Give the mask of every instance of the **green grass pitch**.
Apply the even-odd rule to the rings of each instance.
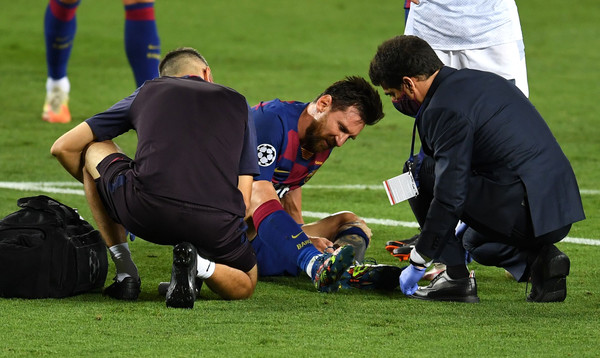
[[[193,310],[167,309],[155,286],[170,277],[171,250],[137,239],[130,246],[142,276],[142,295],[137,303],[116,302],[96,293],[58,300],[0,299],[0,357],[36,356],[185,357],[281,357],[346,356],[369,357],[560,357],[598,357],[600,322],[599,246],[561,242],[559,246],[573,261],[568,282],[568,297],[564,303],[534,304],[525,302],[526,285],[509,281],[500,268],[469,265],[477,274],[480,304],[433,303],[406,299],[399,290],[389,293],[346,291],[328,295],[315,292],[308,278],[273,278],[259,282],[254,297],[244,302],[221,301],[205,287]],[[156,12],[163,53],[178,46],[195,46],[211,64],[216,81],[241,91],[251,104],[275,98],[310,101],[331,83],[348,75],[367,76],[368,66],[379,42],[403,32],[403,1],[316,0],[294,1],[207,1],[157,0]],[[29,190],[10,188],[16,182],[74,182],[49,153],[50,144],[64,132],[131,93],[135,84],[124,53],[122,2],[83,0],[78,12],[78,31],[70,63],[72,124],[49,124],[41,121],[46,75],[42,22],[47,0],[3,1],[0,17],[0,218],[16,210],[17,198],[42,193],[38,185]],[[600,96],[600,41],[597,16],[600,10],[599,1],[518,0],[524,34],[531,99],[547,121],[572,164],[579,182],[588,220],[575,224],[568,237],[600,240],[600,185],[598,103]],[[303,209],[314,214],[350,210],[366,218],[414,222],[407,204],[390,206],[380,182],[398,174],[409,152],[412,124],[384,99],[386,117],[378,125],[365,129],[358,139],[337,150],[304,190]],[[416,228],[372,223],[374,238],[367,254],[382,263],[399,264],[382,247],[387,240],[412,236]],[[50,193],[54,198],[78,208],[85,218],[92,218],[83,196],[77,193]],[[127,134],[116,142],[132,156],[135,149],[135,134]],[[367,185],[359,190],[325,186],[331,185]]]

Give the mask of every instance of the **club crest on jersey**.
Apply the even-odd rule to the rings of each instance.
[[[268,143],[264,143],[257,146],[258,165],[266,167],[274,163],[276,158],[276,151],[274,147]]]

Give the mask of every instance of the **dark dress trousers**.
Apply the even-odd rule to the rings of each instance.
[[[517,265],[521,267],[515,272],[522,271],[528,252],[519,253],[519,248],[534,252],[545,242],[557,242],[567,234],[571,224],[585,218],[578,186],[571,165],[544,120],[529,100],[510,82],[492,73],[466,69],[459,70],[444,66],[435,78],[425,98],[416,121],[423,152],[434,160],[433,176],[434,183],[425,217],[418,218],[422,225],[421,237],[416,249],[426,256],[453,264],[464,262],[463,244],[469,248],[489,242],[501,245],[485,254],[501,256],[500,260],[482,256],[483,263],[505,267]],[[454,229],[459,219],[467,223],[471,229],[462,244],[454,238]]]

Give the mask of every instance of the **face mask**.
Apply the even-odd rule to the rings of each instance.
[[[395,108],[400,112],[408,116],[416,117],[421,105],[420,103],[413,99],[412,99],[403,93],[400,99],[393,101],[392,102]]]

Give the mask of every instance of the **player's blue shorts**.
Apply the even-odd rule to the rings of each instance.
[[[300,270],[297,265],[296,261],[285,255],[278,254],[275,250],[263,241],[258,234],[251,242],[256,254],[259,276],[299,276]]]

